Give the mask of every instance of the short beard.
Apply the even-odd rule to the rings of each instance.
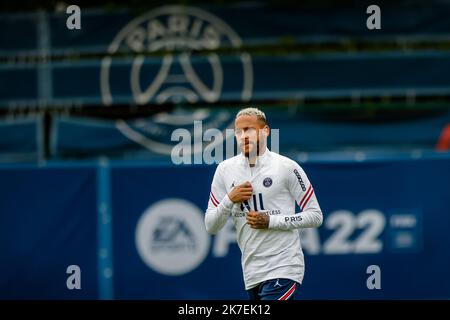
[[[244,156],[248,158],[252,158],[258,156],[259,156],[261,149],[260,147],[262,143],[261,144],[261,140],[257,139],[259,140],[254,144],[256,144],[256,148],[254,148],[249,152],[244,152]],[[254,150],[256,149],[256,153]]]

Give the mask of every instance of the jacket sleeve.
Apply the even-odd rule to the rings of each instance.
[[[231,214],[231,210],[234,204],[229,198],[227,194],[226,188],[223,180],[221,167],[220,164],[217,168],[213,178],[210,194],[209,196],[208,207],[205,214],[205,223],[206,229],[209,234],[214,234],[224,227],[230,214]]]
[[[288,230],[302,228],[320,227],[323,221],[323,215],[315,194],[314,189],[306,174],[300,166],[296,163],[288,166],[287,179],[287,186],[293,198],[299,206],[302,212],[291,215],[277,216],[270,216],[269,228],[271,229]]]

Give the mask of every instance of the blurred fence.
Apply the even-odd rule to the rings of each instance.
[[[239,102],[245,103],[251,99],[254,103],[270,100],[289,100],[319,98],[360,98],[385,96],[398,97],[411,96],[415,98],[422,96],[443,95],[450,95],[450,81],[446,73],[450,68],[450,55],[446,53],[402,53],[368,54],[353,56],[346,54],[339,54],[314,57],[303,57],[296,55],[288,55],[281,57],[253,57],[246,53],[241,55],[219,55],[212,57],[166,56],[162,58],[149,57],[145,58],[141,56],[134,59],[117,59],[106,58],[107,63],[102,65],[102,60],[62,62],[47,63],[48,74],[44,74],[44,78],[39,78],[39,74],[43,72],[40,64],[20,64],[13,67],[6,65],[0,67],[0,107],[13,110],[31,106],[37,107],[45,100],[45,105],[75,106],[89,105],[158,104],[177,101],[194,103]],[[156,89],[148,93],[154,82],[157,74],[163,78]],[[49,96],[40,98],[41,87],[44,83],[48,88]],[[176,85],[183,87],[172,89]]]
[[[339,10],[308,10],[297,8],[268,8],[259,4],[239,7],[215,6],[192,7],[184,6],[161,6],[147,12],[92,10],[82,10],[82,29],[70,31],[66,27],[67,15],[63,12],[43,12],[2,15],[0,21],[0,107],[10,109],[28,107],[133,104],[159,104],[168,102],[211,103],[231,101],[237,102],[318,98],[352,98],[356,97],[449,95],[450,86],[446,70],[450,69],[448,52],[444,47],[450,40],[450,23],[441,17],[450,14],[450,5],[440,2],[431,11],[418,7],[405,8],[399,4],[387,7],[383,14],[383,29],[372,32],[366,29],[364,7],[346,8]],[[376,43],[384,51],[376,54],[360,53],[350,48],[362,42]],[[339,53],[330,55],[327,48],[315,48],[316,43],[332,46],[334,42],[348,45],[338,49]],[[294,46],[306,43],[313,48],[299,49]],[[405,49],[411,42],[419,47]],[[426,52],[419,49],[425,44]],[[297,54],[290,53],[293,48]]]
[[[41,167],[31,166],[1,166],[0,171],[0,283],[0,298],[111,299],[246,299],[242,278],[239,252],[231,223],[216,236],[207,236],[203,223],[214,166],[178,166],[137,163],[103,163],[52,164]],[[313,183],[324,214],[324,225],[319,229],[304,229],[301,234],[306,263],[306,273],[301,292],[302,299],[448,299],[450,295],[450,257],[449,253],[450,197],[448,185],[450,178],[450,158],[446,155],[433,155],[420,158],[386,158],[375,160],[305,162],[303,166]],[[78,265],[81,269],[81,290],[68,290],[66,285],[68,265]],[[367,269],[372,264],[381,268],[381,290],[369,290],[366,285]]]

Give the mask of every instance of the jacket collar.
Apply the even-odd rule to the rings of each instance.
[[[263,154],[258,156],[255,163],[255,168],[263,166],[269,159],[271,155],[271,151],[266,147],[264,152]],[[245,165],[245,166],[249,167],[249,165],[248,158],[244,156],[242,152],[241,152],[239,156],[240,156],[240,160],[241,164]]]

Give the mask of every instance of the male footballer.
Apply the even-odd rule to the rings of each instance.
[[[205,223],[208,233],[215,234],[225,225],[230,216],[237,230],[237,242],[242,253],[241,261],[246,289],[250,300],[288,300],[296,298],[304,275],[304,258],[297,229],[302,228],[318,227],[322,224],[323,216],[313,188],[304,171],[295,161],[268,150],[266,141],[269,134],[269,127],[264,113],[257,108],[247,108],[238,112],[235,121],[235,136],[242,153],[220,163],[217,168],[212,182],[211,191],[205,218]],[[301,212],[295,214],[295,202],[299,205]]]

